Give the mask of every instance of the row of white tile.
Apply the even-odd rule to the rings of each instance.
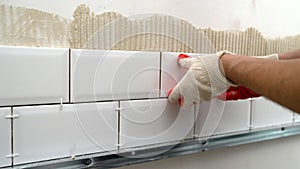
[[[109,151],[126,148],[173,141],[179,141],[188,138],[193,138],[194,124],[194,106],[186,111],[180,111],[179,107],[175,104],[171,104],[165,99],[150,99],[144,100],[113,102],[83,103],[79,104],[65,104],[61,109],[60,105],[52,105],[30,106],[7,108],[0,108],[0,131],[1,135],[0,140],[0,167],[12,164],[10,155],[14,156],[14,164],[20,164],[39,161],[92,153],[98,152]],[[12,120],[8,117],[12,115],[16,118]]]
[[[216,99],[208,103],[204,103],[191,108],[187,110],[182,110],[175,104],[171,104],[165,99],[156,99],[110,102],[85,103],[73,104],[64,104],[61,110],[60,104],[54,105],[28,106],[8,108],[0,108],[0,167],[10,165],[11,161],[10,154],[15,155],[14,160],[14,164],[20,164],[39,161],[86,154],[127,148],[174,141],[178,141],[195,137],[199,137],[206,138],[210,136],[219,136],[244,132],[250,132],[250,129],[261,129],[266,127],[270,127],[286,125],[293,125],[293,123],[300,122],[300,115],[293,119],[293,113],[263,98],[252,100],[234,101],[224,102]],[[16,117],[12,120],[8,117],[12,115]]]
[[[88,50],[57,48],[44,48],[14,47],[2,46],[0,49],[0,76],[1,80],[0,93],[0,106],[28,105],[66,102],[85,102],[115,100],[133,99],[154,98],[165,97],[168,90],[174,87],[178,81],[182,78],[186,71],[177,64],[177,59],[178,53],[170,53],[131,51]]]
[[[37,104],[59,103],[61,102],[87,102],[105,100],[135,99],[146,98],[155,98],[159,97],[160,79],[160,52],[115,51],[66,49],[52,48],[9,47],[4,46],[0,48],[0,75],[1,79],[0,96],[0,106],[7,106]]]

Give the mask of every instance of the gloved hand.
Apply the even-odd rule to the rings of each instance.
[[[185,75],[175,87],[169,93],[169,101],[173,103],[180,101],[183,107],[189,107],[194,103],[198,103],[204,101],[208,101],[217,96],[218,96],[225,91],[231,86],[236,86],[225,77],[222,65],[220,61],[220,57],[226,53],[226,51],[222,51],[215,54],[209,54],[201,56],[195,57],[191,57],[182,53],[178,57],[178,63],[184,68],[189,69]]]
[[[218,98],[225,101],[226,100],[233,100],[244,99],[251,98],[260,97],[261,95],[253,91],[252,90],[242,86],[238,86],[236,87],[231,87],[225,92],[221,94]],[[279,60],[278,54],[270,54],[272,55],[262,56],[253,56],[259,58],[275,60]]]

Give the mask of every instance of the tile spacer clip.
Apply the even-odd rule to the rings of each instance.
[[[12,119],[19,118],[19,115],[15,114],[13,115],[6,115],[5,118],[8,119]]]
[[[118,107],[114,109],[116,110],[114,111],[124,111],[124,108],[122,107]]]
[[[123,145],[124,144],[121,144],[117,143],[119,144],[114,144],[114,146],[119,147]]]
[[[63,109],[63,98],[61,96],[60,101],[60,106],[59,110],[62,111]]]
[[[6,155],[6,158],[11,158],[19,156],[19,153],[13,153],[15,154],[10,154]]]

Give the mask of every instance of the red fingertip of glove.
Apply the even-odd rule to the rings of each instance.
[[[168,98],[169,97],[173,90],[174,89],[170,89],[167,94]]]
[[[238,87],[241,93],[242,97],[242,99],[252,98],[255,97],[259,97],[260,95],[249,89],[245,87],[239,86]]]
[[[239,87],[230,87],[227,91],[223,93],[219,96],[217,97],[220,99],[225,101],[228,100],[233,100],[244,99],[256,97],[259,97],[260,95],[251,90],[247,88],[242,86],[237,86]]]
[[[181,96],[180,100],[179,98],[178,100],[178,104],[181,108],[183,106],[184,102],[184,97]]]
[[[180,99],[177,100],[179,101],[177,101],[179,106],[182,107],[183,106],[184,100],[183,96],[182,95]],[[174,89],[170,89],[167,94],[168,98],[169,97],[173,90]]]
[[[225,101],[228,100],[236,100],[240,99],[241,95],[241,92],[235,87],[230,87],[227,91],[218,96],[218,98]]]
[[[186,58],[191,58],[191,56],[184,54],[179,54],[178,56],[178,60]]]

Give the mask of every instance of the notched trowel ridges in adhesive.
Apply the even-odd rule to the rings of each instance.
[[[67,19],[54,14],[49,13],[34,9],[27,8],[21,7],[16,7],[4,5],[0,5],[0,16],[1,20],[0,29],[0,45],[19,46],[36,46],[59,47],[69,47],[69,26],[70,20]]]
[[[111,41],[110,37],[111,33],[110,32],[113,27],[104,26],[108,24],[123,17],[123,16],[115,12],[106,12],[99,15],[95,15],[89,8],[84,5],[79,5],[73,13],[74,20],[70,23],[70,34],[71,38],[70,45],[71,48],[75,48],[98,49],[103,49],[107,46],[109,46],[109,42]]]
[[[249,28],[244,31],[216,31],[209,28],[205,29],[197,28],[187,21],[170,16],[164,15],[154,15],[131,18],[127,18],[116,12],[105,12],[100,14],[96,14],[83,4],[74,9],[73,20],[66,19],[60,16],[34,9],[19,7],[0,5],[0,20],[2,21],[0,25],[0,45],[15,46],[33,46],[56,47],[78,48],[91,49],[104,49],[147,51],[176,52],[211,53],[221,50],[228,50],[241,55],[263,55],[288,51],[300,48],[300,35],[271,39],[266,39],[259,31],[254,28]]]

